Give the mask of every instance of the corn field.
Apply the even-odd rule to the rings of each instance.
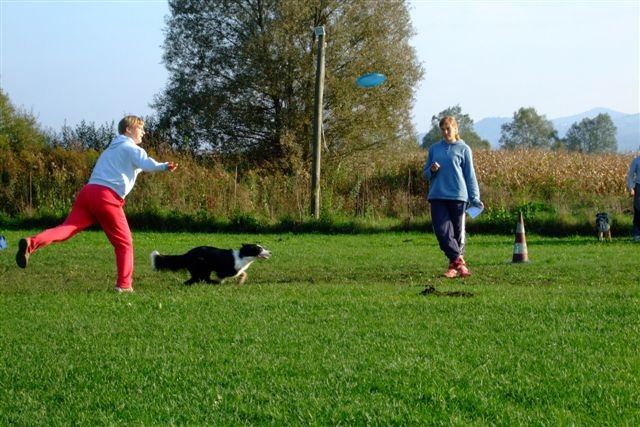
[[[631,201],[625,190],[626,176],[632,155],[606,154],[597,155],[543,151],[478,151],[474,152],[474,162],[483,200],[489,211],[508,211],[523,206],[540,206],[552,215],[590,215],[595,211],[604,210],[614,215],[630,213]],[[126,210],[131,213],[162,213],[171,212],[202,217],[224,218],[234,215],[249,215],[266,221],[303,220],[309,216],[311,179],[308,169],[289,174],[251,169],[211,161],[206,163],[189,158],[175,159],[175,154],[153,156],[159,159],[170,158],[181,164],[175,173],[142,173],[127,200]],[[408,219],[428,216],[427,186],[422,173],[425,160],[425,151],[417,150],[403,160],[363,168],[346,167],[323,170],[321,188],[321,213],[327,216]],[[64,217],[70,208],[76,193],[88,177],[97,157],[96,152],[76,153],[51,150],[21,156],[0,150],[0,214],[6,217],[25,217],[42,214]]]
[[[629,207],[630,201],[626,191],[626,177],[632,156],[615,154],[589,154],[526,150],[514,151],[479,151],[474,154],[474,161],[484,200],[491,206],[511,207],[520,203],[534,201],[547,203],[560,209],[577,210],[583,208],[596,208],[618,212]]]

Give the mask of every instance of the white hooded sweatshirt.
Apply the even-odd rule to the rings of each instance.
[[[152,172],[168,170],[168,163],[160,163],[148,156],[145,150],[140,147],[129,137],[122,135],[118,135],[111,142],[107,149],[102,153],[98,159],[88,183],[105,186],[115,191],[118,195],[124,199],[134,186],[138,174],[142,171]]]

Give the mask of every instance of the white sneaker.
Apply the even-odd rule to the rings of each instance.
[[[116,285],[115,290],[118,293],[132,293],[134,292],[133,287],[128,287],[126,288],[118,287]]]

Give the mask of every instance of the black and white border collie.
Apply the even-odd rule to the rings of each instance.
[[[257,259],[268,259],[272,253],[258,244],[243,244],[240,249],[221,249],[209,246],[202,246],[194,248],[182,255],[162,255],[155,249],[150,255],[151,266],[155,270],[166,270],[175,271],[183,269],[187,269],[192,276],[183,283],[189,285],[198,282],[203,281],[209,284],[217,284],[228,278],[239,277],[239,284],[243,284],[247,278],[246,269]],[[210,279],[213,271],[217,275],[217,279]]]

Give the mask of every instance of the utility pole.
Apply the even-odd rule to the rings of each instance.
[[[314,32],[317,37],[318,47],[316,73],[313,125],[313,168],[312,172],[311,205],[311,214],[318,220],[320,211],[320,185],[321,145],[323,112],[323,98],[325,65],[325,43],[324,38],[325,34],[325,30],[324,26],[319,26],[314,28]]]

